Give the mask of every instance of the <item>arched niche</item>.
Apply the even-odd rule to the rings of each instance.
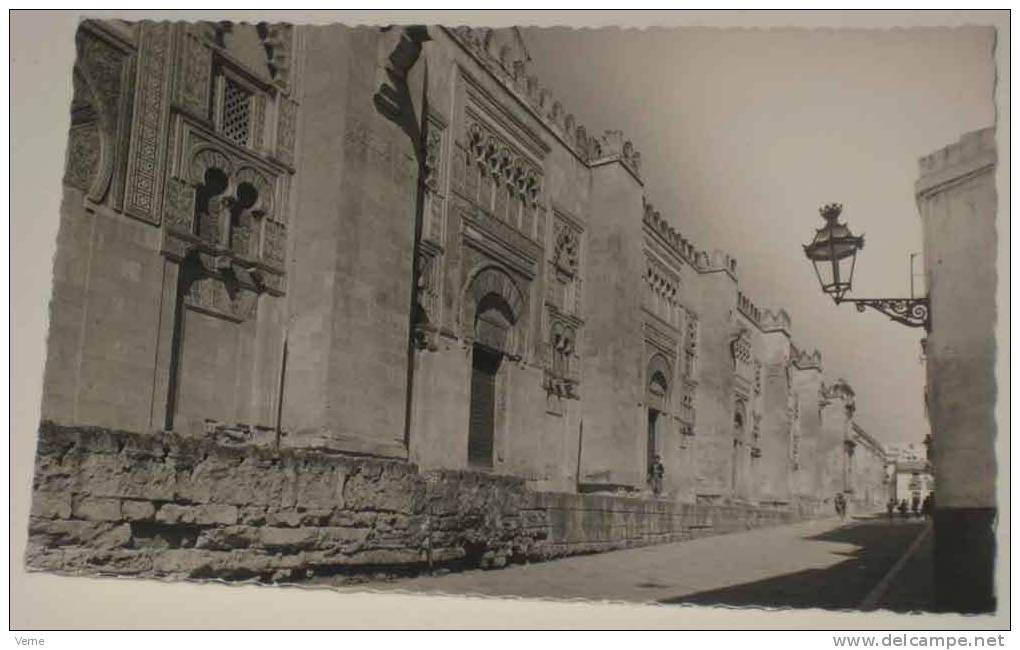
[[[465,336],[509,356],[520,356],[523,348],[523,316],[525,312],[525,297],[509,275],[501,269],[489,266],[481,269],[472,275],[466,285],[462,299],[462,324]]]
[[[646,397],[649,406],[661,412],[666,410],[672,385],[672,374],[670,362],[662,354],[654,354],[649,361],[647,372]]]

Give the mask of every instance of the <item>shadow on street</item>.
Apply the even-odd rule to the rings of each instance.
[[[784,607],[811,607],[827,609],[855,609],[901,557],[923,529],[923,520],[892,520],[876,517],[854,522],[821,534],[804,538],[809,541],[849,543],[858,547],[850,552],[836,552],[847,559],[826,568],[805,570],[767,579],[660,600],[664,604],[681,604]],[[930,601],[931,582],[929,578],[931,555],[921,548],[900,573],[889,593],[896,593],[898,602],[885,598],[880,601],[879,608],[902,612],[925,608]]]

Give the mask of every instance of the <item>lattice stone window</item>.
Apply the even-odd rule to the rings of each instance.
[[[225,78],[221,119],[221,130],[223,135],[235,143],[244,146],[249,146],[252,132],[253,93],[228,77]]]

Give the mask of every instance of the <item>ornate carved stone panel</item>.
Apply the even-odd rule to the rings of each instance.
[[[163,184],[167,127],[169,116],[169,101],[172,52],[172,25],[168,23],[141,23],[135,99],[133,114],[133,128],[128,156],[127,179],[125,190],[125,212],[129,215],[154,224],[160,223],[160,207]]]
[[[645,308],[664,322],[674,327],[679,327],[681,308],[679,300],[680,292],[680,285],[679,276],[667,269],[666,265],[650,256],[646,261],[645,285]]]
[[[73,77],[74,90],[67,160],[64,182],[84,191],[89,201],[99,203],[106,197],[120,157],[119,146],[127,120],[128,106],[126,102],[130,93],[131,47],[93,22],[84,22],[76,35],[77,57]]]
[[[203,37],[205,31],[198,26],[188,26],[183,30],[179,58],[178,76],[176,82],[175,105],[197,119],[208,122],[210,118],[213,58],[211,49]]]
[[[257,306],[258,294],[250,289],[234,288],[224,278],[211,275],[194,281],[190,286],[185,296],[185,303],[188,307],[230,320],[240,322],[254,318]]]
[[[457,164],[458,181],[454,184],[454,188],[488,215],[534,240],[539,236],[537,214],[543,209],[540,203],[542,176],[540,164],[511,139],[489,124],[478,110],[468,109],[463,148],[458,149],[457,156],[462,158]]]

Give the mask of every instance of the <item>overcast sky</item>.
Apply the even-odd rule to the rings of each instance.
[[[641,153],[646,196],[683,234],[704,249],[724,249],[737,257],[741,289],[761,307],[785,307],[792,317],[795,345],[821,350],[827,379],[846,378],[857,392],[857,421],[883,442],[919,442],[928,431],[923,408],[924,370],[919,342],[924,331],[896,324],[877,312],[858,313],[849,305],[836,306],[822,292],[801,247],[823,223],[816,209],[827,201],[845,204],[844,216],[855,233],[867,236],[854,277],[854,297],[908,297],[910,289],[909,254],[921,251],[921,226],[912,190],[918,174],[918,158],[956,141],[962,134],[994,124],[994,31],[980,28],[892,30],[766,30],[687,28],[666,30],[596,30],[526,29],[522,32],[533,59],[531,70],[589,133],[620,128]]]

